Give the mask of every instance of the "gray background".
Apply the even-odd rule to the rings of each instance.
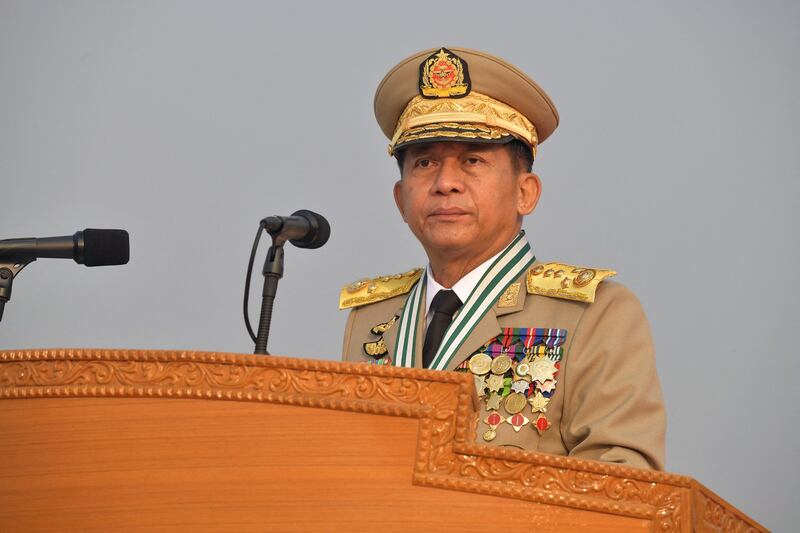
[[[288,248],[270,346],[272,353],[336,360],[346,313],[336,311],[339,286],[360,277],[403,271],[426,260],[395,210],[389,190],[398,173],[372,115],[373,89],[390,66],[418,49],[448,44],[483,49],[510,60],[538,80],[552,96],[562,115],[561,127],[542,147],[535,167],[545,186],[541,204],[525,224],[538,258],[618,269],[618,279],[638,293],[652,323],[669,416],[668,470],[692,475],[771,528],[788,531],[800,518],[797,502],[798,401],[796,343],[798,169],[797,148],[800,8],[792,3],[714,2],[490,3],[482,2],[275,4],[263,2],[0,2],[0,238],[70,234],[86,227],[120,227],[130,231],[132,260],[128,266],[89,270],[70,261],[40,260],[19,275],[0,327],[0,349],[77,346],[252,351],[240,312],[245,266],[259,218],[306,208],[326,214],[334,230],[329,244],[316,251]]]

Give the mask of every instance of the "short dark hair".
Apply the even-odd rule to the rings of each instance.
[[[521,140],[516,139],[507,145],[517,172],[531,172],[534,159],[531,147]]]
[[[515,139],[504,146],[507,146],[515,168],[516,172],[532,172],[533,156],[531,148],[521,140]],[[401,148],[394,153],[401,175],[403,170],[404,161],[406,153],[406,148]]]

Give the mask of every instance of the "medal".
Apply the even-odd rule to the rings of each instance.
[[[493,374],[503,375],[510,369],[512,365],[512,361],[510,357],[506,355],[500,355],[494,359],[491,363],[491,370]]]
[[[493,440],[496,436],[496,428],[505,420],[496,412],[492,412],[486,417],[485,422],[489,427],[490,429],[483,433],[483,438],[485,441],[489,441]]]
[[[472,356],[469,360],[469,368],[472,373],[476,375],[484,375],[488,373],[492,365],[492,360],[490,356],[484,353],[479,353]]]
[[[501,396],[495,393],[491,393],[488,398],[486,404],[487,410],[498,410],[500,406]]]
[[[485,396],[485,390],[487,386],[485,378],[482,376],[473,375],[474,382],[477,394],[479,398]]]
[[[489,389],[493,392],[499,392],[503,387],[503,379],[500,375],[493,374],[487,378],[486,382]]]
[[[540,384],[539,386],[539,390],[543,393],[548,393],[548,394],[552,393],[555,388],[556,384],[556,380],[552,379]]]
[[[527,381],[523,380],[513,381],[511,388],[515,393],[519,393],[524,395],[527,391],[530,385]]]
[[[524,395],[518,392],[512,392],[505,398],[504,405],[505,410],[510,414],[516,414],[522,411],[525,407],[527,401]]]
[[[519,432],[520,429],[530,421],[523,414],[517,413],[508,418],[507,421],[514,428],[515,432]]]
[[[528,402],[531,406],[531,408],[534,413],[538,412],[542,413],[546,412],[546,408],[549,402],[549,398],[544,397],[540,391],[536,391],[532,397],[528,399]]]
[[[555,364],[555,362],[546,357],[540,357],[533,361],[530,366],[530,372],[533,380],[543,383],[549,380],[553,380],[554,375],[557,371]]]
[[[540,414],[533,425],[540,435],[542,435],[544,431],[548,429],[550,425],[549,422],[544,414]]]

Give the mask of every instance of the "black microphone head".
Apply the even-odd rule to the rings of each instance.
[[[76,258],[78,262],[84,264],[88,267],[98,266],[121,265],[127,264],[129,260],[129,235],[127,231],[115,229],[86,229],[82,232],[83,248],[80,261]]]
[[[301,248],[315,249],[323,246],[328,240],[330,236],[330,226],[328,222],[323,216],[308,210],[299,210],[291,215],[301,217],[307,220],[312,229],[307,236],[301,239],[294,239],[289,241],[294,245]]]

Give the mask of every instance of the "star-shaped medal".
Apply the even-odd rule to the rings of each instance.
[[[523,394],[526,392],[530,384],[526,381],[523,380],[513,381],[511,388],[514,392],[517,392]]]
[[[487,385],[492,392],[499,392],[503,387],[503,377],[495,374],[492,374],[486,381]]]
[[[500,406],[501,395],[495,393],[491,393],[488,398],[486,402],[487,410],[498,410]]]
[[[485,392],[487,385],[485,377],[481,376],[474,375],[474,381],[476,390],[479,398],[485,396]]]
[[[550,423],[544,414],[540,414],[533,425],[533,426],[541,436],[550,426]]]
[[[556,384],[556,380],[552,379],[546,381],[541,383],[539,386],[539,390],[544,393],[548,393],[552,392],[555,388]]]
[[[533,412],[546,412],[546,408],[549,402],[549,398],[545,398],[539,390],[533,396],[528,399],[530,405]]]
[[[542,357],[534,360],[530,365],[530,373],[533,379],[541,383],[553,379],[557,369],[553,361],[546,357]]]

